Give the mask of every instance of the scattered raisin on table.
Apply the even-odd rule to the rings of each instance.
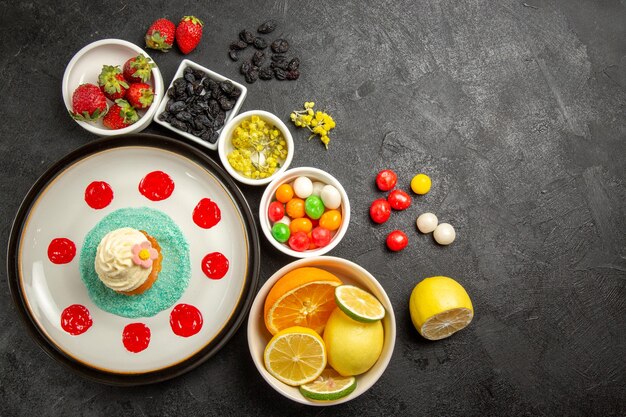
[[[260,25],[257,30],[260,33],[267,34],[272,32],[276,29],[277,25],[275,21],[273,20],[268,20]]]
[[[255,38],[253,34],[247,30],[243,29],[239,34],[239,38],[243,41],[248,44],[252,44],[253,43]]]
[[[252,63],[248,61],[244,61],[246,62],[243,62],[240,68],[240,72],[242,75],[246,75],[252,68]]]
[[[274,77],[274,73],[273,69],[269,66],[265,66],[259,70],[259,78],[263,80],[269,80],[273,78]]]
[[[253,44],[255,48],[262,50],[266,48],[267,46],[267,41],[264,39],[260,37],[256,37],[254,40]]]
[[[230,45],[230,49],[237,50],[242,50],[246,48],[247,48],[248,44],[242,40],[237,40],[239,41],[232,42]]]
[[[286,75],[286,79],[289,80],[296,80],[299,78],[300,74],[299,70],[295,69],[297,70],[287,71]]]
[[[290,71],[298,70],[300,63],[300,62],[299,58],[295,57],[290,61],[289,62],[287,66],[287,70]]]
[[[285,80],[286,78],[286,73],[283,69],[279,68],[274,68],[274,74],[276,79],[279,80]]]
[[[236,50],[231,49],[229,52],[229,58],[234,61],[238,61],[238,58],[239,60],[238,54]]]
[[[246,82],[251,84],[257,81],[258,77],[258,70],[254,69],[251,69],[250,71],[245,74],[245,78]]]
[[[265,54],[264,53],[260,51],[256,51],[251,59],[253,64],[258,67],[260,67],[263,62],[265,58]]]
[[[280,38],[271,43],[271,49],[276,53],[284,53],[288,51],[289,49],[289,43],[285,40]]]

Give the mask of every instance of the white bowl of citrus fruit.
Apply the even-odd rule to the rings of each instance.
[[[287,264],[268,279],[257,295],[251,308],[247,331],[249,347],[255,366],[267,383],[284,396],[299,403],[322,406],[339,404],[353,399],[367,391],[381,376],[389,363],[394,349],[396,328],[392,305],[383,288],[371,274],[357,264],[341,258],[323,256],[303,259]]]

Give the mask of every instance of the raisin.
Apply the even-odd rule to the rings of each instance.
[[[193,83],[193,88],[194,94],[199,96],[202,92],[204,89],[203,84],[199,81],[195,81],[197,82]]]
[[[234,61],[238,61],[239,57],[237,51],[231,49],[228,54],[230,59]]]
[[[204,131],[204,132],[200,137],[201,139],[211,143],[215,143],[217,137],[212,141],[213,136],[216,132],[210,129],[208,129]]]
[[[288,71],[286,74],[286,79],[289,80],[296,80],[299,78],[300,74],[299,70],[291,70],[293,71]]]
[[[173,86],[176,91],[177,91],[182,88],[183,90],[186,86],[186,81],[181,77],[180,77],[173,82]]]
[[[186,123],[176,119],[174,119],[171,121],[171,125],[175,128],[185,132],[189,131],[187,126]]]
[[[276,79],[279,80],[285,80],[286,78],[286,71],[280,68],[274,68],[274,74]]]
[[[283,70],[287,70],[289,63],[289,62],[282,54],[280,59],[273,59],[275,55],[272,58],[272,63],[270,64],[272,68],[279,68]]]
[[[214,122],[214,126],[216,130],[220,128],[224,125],[225,117],[225,113],[222,111],[216,116]]]
[[[286,40],[282,39],[276,39],[271,45],[271,49],[276,53],[284,53],[288,51],[289,49],[289,44]]]
[[[230,49],[235,50],[242,50],[246,48],[247,48],[248,44],[242,40],[237,40],[239,41],[232,42],[230,45]]]
[[[288,71],[293,71],[298,69],[300,64],[300,59],[296,57],[289,61],[287,68]]]
[[[175,101],[177,102],[173,102],[169,107],[168,111],[172,113],[176,113],[180,112],[186,108],[186,104],[182,101]]]
[[[241,94],[241,90],[240,90],[237,88],[233,88],[233,90],[229,96],[230,98],[235,99],[239,98]]]
[[[273,69],[269,66],[264,66],[266,67],[261,68],[259,72],[259,78],[263,80],[269,80],[273,78],[274,77],[274,73]]]
[[[176,91],[174,87],[170,87],[167,92],[167,96],[171,98],[175,98],[176,96]]]
[[[203,71],[199,70],[194,70],[193,73],[195,77],[198,81],[202,80],[206,75]]]
[[[219,83],[220,88],[225,94],[229,96],[231,95],[233,90],[234,90],[234,86],[230,80],[226,80]]]
[[[251,84],[257,81],[258,77],[258,70],[251,69],[249,72],[245,74],[245,79],[247,83]]]
[[[248,61],[244,61],[246,62],[243,62],[240,68],[240,72],[242,75],[246,75],[252,68],[252,63]]]
[[[190,67],[186,67],[183,72],[183,75],[192,74],[193,74],[194,69]]]
[[[212,126],[212,122],[206,115],[202,114],[203,115],[200,115],[194,120],[204,126]]]
[[[185,73],[184,78],[187,82],[192,83],[196,81],[196,79],[193,73],[194,72],[187,72],[189,73]]]
[[[226,97],[223,97],[218,100],[220,106],[223,110],[227,111],[232,109],[234,105],[234,101],[230,100]]]
[[[260,25],[256,30],[260,33],[267,34],[272,32],[276,29],[277,25],[277,23],[273,20],[268,20]]]
[[[239,38],[244,42],[248,44],[252,44],[253,43],[255,38],[253,34],[247,30],[243,29],[239,34]]]
[[[254,66],[260,67],[263,62],[265,59],[265,55],[264,53],[260,51],[256,51],[252,57],[251,59]]]
[[[256,37],[254,40],[253,44],[255,48],[262,50],[266,48],[267,48],[267,41],[264,39],[260,37]]]
[[[168,122],[171,120],[172,116],[169,112],[165,111],[159,115],[158,119],[162,121]]]
[[[191,122],[192,121],[192,117],[190,113],[187,111],[182,111],[176,114],[176,118],[181,121],[187,122]]]
[[[209,107],[208,110],[208,114],[212,117],[216,117],[220,110],[219,103],[214,99],[210,99],[208,103]]]

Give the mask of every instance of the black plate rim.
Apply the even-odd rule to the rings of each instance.
[[[7,279],[11,296],[19,314],[31,336],[43,351],[58,362],[83,377],[96,382],[119,386],[130,386],[150,384],[169,380],[192,370],[217,353],[235,334],[246,319],[258,288],[260,271],[260,245],[257,225],[249,205],[238,186],[223,168],[200,150],[180,141],[160,135],[141,133],[101,138],[82,146],[66,155],[56,162],[41,175],[27,193],[20,206],[11,227],[7,251]],[[214,337],[212,341],[195,354],[176,364],[159,370],[142,373],[119,374],[98,369],[79,362],[58,348],[39,328],[29,311],[19,283],[18,248],[25,221],[40,193],[59,174],[70,165],[97,153],[107,150],[126,146],[148,146],[170,151],[186,157],[211,171],[221,182],[241,212],[249,239],[250,263],[242,297],[234,312],[219,334]]]

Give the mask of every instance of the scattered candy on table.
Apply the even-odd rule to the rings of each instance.
[[[433,234],[435,241],[441,245],[448,245],[452,243],[455,239],[456,235],[454,228],[450,224],[446,223],[441,223],[434,230]]]
[[[380,191],[388,191],[394,188],[397,182],[397,175],[393,170],[386,169],[379,172],[376,178],[376,184]]]
[[[403,232],[399,230],[393,230],[388,236],[386,242],[387,246],[390,250],[395,252],[403,250],[408,244],[408,236]]]
[[[405,192],[398,189],[394,189],[389,195],[387,199],[391,207],[395,210],[399,210],[399,211],[407,209],[411,204],[412,200],[410,196]]]
[[[431,187],[431,179],[427,175],[423,174],[417,174],[411,181],[411,188],[414,193],[421,195],[428,193]]]
[[[424,213],[417,217],[416,223],[417,227],[420,232],[425,234],[430,233],[434,231],[438,224],[438,218],[432,213]]]

